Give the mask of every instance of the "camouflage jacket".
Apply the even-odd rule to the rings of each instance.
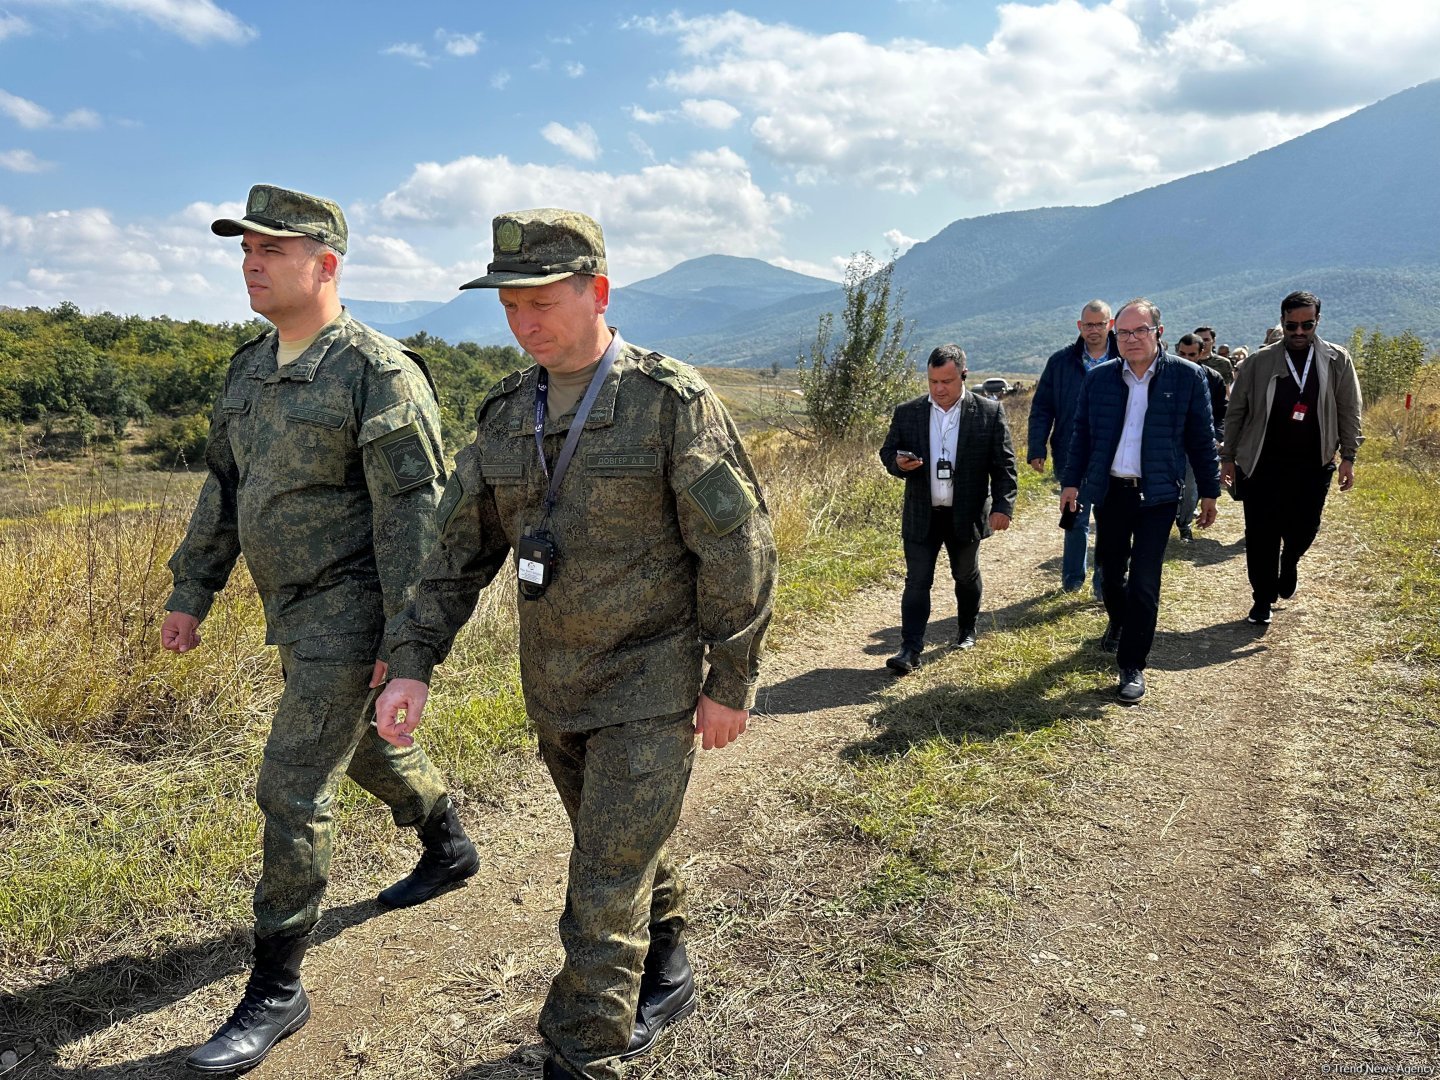
[[[405,594],[435,538],[435,510],[444,480],[438,404],[428,371],[418,356],[342,312],[298,359],[277,372],[274,330],[242,346],[233,357],[213,417],[205,456],[209,471],[184,539],[170,561],[175,587],[165,607],[203,619],[242,551],[265,608],[269,644],[288,643],[316,633],[375,632],[405,604]]]
[[[534,722],[560,730],[580,731],[693,708],[701,691],[704,661],[711,665],[702,689],[716,702],[740,709],[753,705],[763,635],[771,617],[777,566],[770,521],[748,456],[722,403],[691,367],[626,344],[596,397],[547,526],[560,555],[553,581],[538,600],[519,599],[520,659],[527,711]],[[440,506],[440,541],[427,559],[409,607],[386,627],[391,676],[428,680],[473,610],[480,590],[499,572],[517,573],[510,552],[526,530],[540,526],[547,483],[533,435],[537,367],[532,366],[498,383],[478,408],[476,441],[460,453]],[[544,440],[547,459],[554,463],[575,412],[547,421]]]

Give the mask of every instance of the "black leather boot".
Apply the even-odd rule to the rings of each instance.
[[[383,890],[378,897],[379,902],[388,908],[403,908],[424,903],[452,886],[474,875],[478,869],[479,861],[476,849],[468,837],[452,804],[445,798],[443,810],[433,811],[429,819],[417,829],[424,847],[419,862],[409,875]]]
[[[260,938],[255,941],[254,966],[242,999],[229,1019],[210,1040],[190,1054],[185,1063],[193,1070],[210,1073],[224,1073],[244,1071],[258,1064],[275,1044],[301,1028],[310,1018],[310,1003],[300,980],[300,966],[310,939],[303,936]]]
[[[650,1050],[666,1026],[687,1016],[695,1010],[697,999],[693,973],[683,942],[652,940],[643,968],[635,1027],[627,1050],[621,1056],[622,1060],[628,1060]]]

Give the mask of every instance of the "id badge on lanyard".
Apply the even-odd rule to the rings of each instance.
[[[1303,396],[1304,389],[1311,369],[1314,353],[1314,348],[1312,344],[1306,360],[1305,365],[1302,373],[1297,373],[1292,360],[1287,352],[1286,359],[1287,365],[1298,389],[1298,394]],[[1308,414],[1308,406],[1302,401],[1297,401],[1293,408],[1291,417],[1293,422],[1304,422]]]

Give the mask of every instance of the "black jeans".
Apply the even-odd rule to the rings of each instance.
[[[1273,478],[1262,472],[1248,479],[1242,504],[1244,511],[1247,570],[1255,603],[1273,604],[1278,598],[1278,579],[1283,564],[1294,568],[1316,538],[1335,466],[1327,465],[1316,469],[1286,473]]]
[[[980,608],[982,584],[978,561],[979,540],[963,544],[956,536],[951,507],[935,507],[932,511],[929,531],[925,541],[905,541],[906,578],[902,598],[902,648],[918,652],[922,650],[931,607],[931,593],[939,551],[943,547],[947,550],[955,586],[960,637],[973,628]]]
[[[1141,501],[1139,488],[1111,481],[1104,502],[1096,507],[1096,555],[1102,574],[1104,603],[1111,622],[1122,627],[1117,654],[1117,666],[1122,670],[1145,669],[1156,629],[1163,560],[1172,527],[1176,519],[1176,503],[1147,504]]]

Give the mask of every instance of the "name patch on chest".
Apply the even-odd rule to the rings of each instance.
[[[659,468],[660,461],[659,453],[655,451],[616,451],[610,452],[598,451],[585,454],[585,464],[588,469],[613,469],[620,470],[653,471]]]

